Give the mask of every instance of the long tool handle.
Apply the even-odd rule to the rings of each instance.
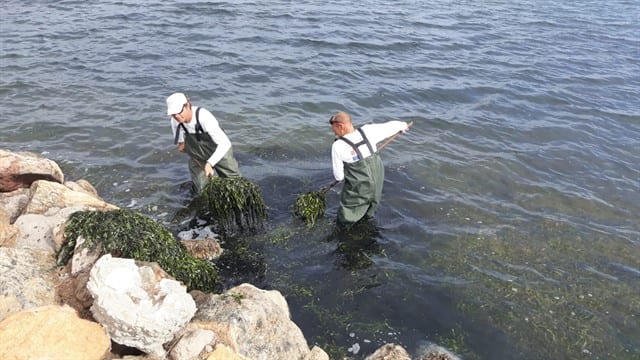
[[[390,137],[377,149],[376,153],[383,149],[383,148],[396,138],[405,131],[400,131]],[[327,186],[321,189],[320,194],[324,195],[330,190],[337,185],[340,181],[336,180]],[[407,123],[409,129],[413,124],[413,121]]]
[[[398,131],[397,133],[390,137],[379,147],[378,148],[376,152],[378,152],[384,148],[387,145],[401,134],[405,132],[403,131]],[[408,128],[409,128],[413,125],[413,121],[407,123]]]
[[[340,181],[338,181],[336,180],[327,186],[321,189],[320,194],[323,195],[324,195],[330,190],[337,185]]]

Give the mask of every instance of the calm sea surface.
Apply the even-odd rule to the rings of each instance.
[[[188,202],[186,157],[174,150],[164,99],[174,91],[182,91],[214,113],[231,138],[243,175],[259,184],[270,210],[267,233],[248,240],[261,252],[268,272],[261,279],[239,274],[238,280],[281,291],[289,303],[293,320],[300,326],[310,344],[318,344],[334,357],[361,359],[386,342],[400,343],[415,356],[431,342],[444,345],[468,359],[639,359],[640,350],[640,1],[627,1],[289,1],[4,1],[0,10],[0,149],[37,152],[58,162],[69,180],[88,179],[108,202],[143,213],[175,230],[180,224],[174,217]],[[382,151],[387,176],[376,231],[347,242],[331,234],[340,189],[329,194],[327,218],[311,230],[292,217],[290,208],[297,195],[331,183],[330,148],[333,138],[327,119],[337,110],[349,111],[357,124],[397,119],[416,123],[413,128]]]

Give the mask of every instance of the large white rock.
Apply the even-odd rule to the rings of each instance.
[[[94,318],[104,327],[115,342],[139,349],[154,356],[162,357],[166,355],[162,345],[170,340],[193,316],[197,310],[194,300],[186,291],[186,287],[177,281],[166,278],[166,273],[158,274],[152,266],[144,265],[138,266],[133,259],[114,258],[108,254],[101,257],[93,266],[87,286],[94,299],[91,309]]]

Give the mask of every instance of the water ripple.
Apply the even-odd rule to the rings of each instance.
[[[383,200],[377,218],[382,228],[380,241],[389,257],[375,260],[371,273],[383,268],[387,276],[401,278],[414,293],[488,285],[468,279],[476,275],[507,282],[525,279],[532,292],[550,282],[564,289],[567,273],[578,272],[636,290],[640,235],[640,73],[638,7],[634,1],[534,2],[462,2],[370,1],[363,3],[298,1],[103,1],[98,4],[75,0],[54,2],[9,0],[3,7],[0,62],[0,146],[46,154],[60,163],[69,178],[88,178],[107,201],[146,213],[170,224],[169,215],[182,208],[188,197],[186,158],[173,147],[164,100],[172,91],[186,91],[194,102],[211,110],[228,133],[244,174],[270,188],[278,223],[290,218],[284,202],[292,197],[292,187],[320,186],[331,179],[329,147],[334,137],[326,121],[334,111],[349,110],[357,124],[396,119],[415,122],[413,129],[381,152],[387,173]],[[516,232],[507,247],[522,252],[553,240],[565,245],[582,239],[541,268],[493,255],[473,258],[474,274],[439,271],[425,261],[431,256],[456,259],[468,246],[453,246],[467,236],[480,238],[487,247]],[[308,276],[350,277],[326,266],[304,269]],[[317,248],[306,238],[298,255],[323,253],[330,244]],[[329,193],[328,217],[336,215],[337,193]],[[375,294],[395,307],[403,305],[391,295]],[[505,354],[475,349],[484,358],[500,358]],[[371,313],[354,314],[355,320],[372,318]],[[394,314],[381,314],[401,328]],[[614,336],[607,338],[610,346],[621,346]],[[613,329],[618,325],[608,322],[601,328]],[[539,343],[538,348],[562,348]],[[410,304],[418,309],[432,304]],[[604,243],[609,251],[597,250]]]

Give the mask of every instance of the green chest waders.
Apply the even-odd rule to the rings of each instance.
[[[185,147],[184,148],[185,153],[189,155],[189,169],[196,193],[200,193],[206,184],[207,179],[204,170],[205,163],[215,151],[218,145],[212,140],[210,135],[204,132],[199,122],[198,116],[200,108],[196,109],[196,133],[192,134],[187,132],[185,126],[180,124],[176,134],[176,141],[181,126],[184,132]],[[239,177],[240,175],[238,164],[233,154],[231,147],[218,163],[213,167],[217,176],[226,177]]]
[[[384,168],[379,154],[373,152],[371,145],[361,129],[358,129],[364,139],[356,145],[345,138],[338,138],[349,144],[356,152],[361,160],[351,163],[344,163],[345,182],[340,197],[340,207],[338,213],[338,223],[342,226],[349,227],[360,220],[365,216],[373,217],[380,202],[384,180]],[[362,155],[357,146],[366,143],[372,155],[362,160]]]

